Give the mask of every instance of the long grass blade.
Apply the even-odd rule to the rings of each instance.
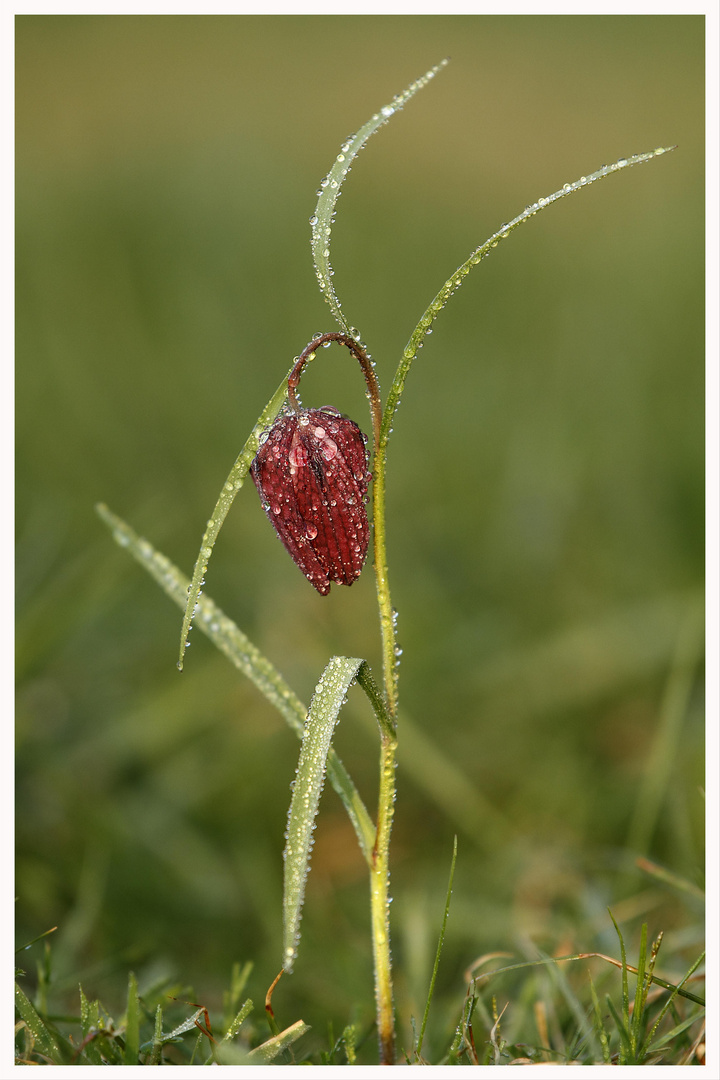
[[[287,395],[287,376],[280,385],[264,409],[236,460],[223,486],[210,519],[208,520],[187,592],[183,602],[184,612],[178,663],[178,669],[182,671],[189,632],[196,612],[209,561],[219,532],[232,504],[243,483],[258,449],[260,436],[265,428],[272,422],[281,410]]]
[[[622,1017],[629,1034],[630,1028],[629,1001],[628,970],[627,959],[625,945],[623,937],[618,925],[611,911],[608,909],[609,914],[615,928],[619,941],[621,953],[622,991]]]
[[[647,996],[647,990],[649,983],[646,976],[647,954],[647,924],[643,922],[641,930],[641,940],[636,979],[636,984],[632,1020],[630,1028],[632,1049],[636,1057],[642,1034],[645,1004]]]
[[[611,1065],[611,1054],[608,1036],[604,1026],[599,1000],[597,994],[592,978],[590,978],[589,982],[593,1007],[593,1011],[595,1032],[600,1045],[604,1064]]]
[[[541,198],[529,205],[512,220],[504,224],[487,240],[473,251],[468,258],[445,283],[421,317],[406,346],[389,393],[384,415],[381,438],[381,453],[384,453],[384,447],[394,422],[394,416],[400,401],[408,371],[427,335],[432,332],[432,325],[451,297],[460,287],[473,267],[481,262],[505,239],[518,227],[552,204],[567,196],[583,189],[595,182],[625,169],[651,160],[667,153],[676,147],[660,147],[654,150],[621,159],[571,183],[567,183],[550,195]]]
[[[198,626],[216,646],[261,692],[278,711],[298,737],[302,739],[307,709],[274,666],[223,611],[208,597],[204,595],[198,599],[196,617]],[[179,607],[184,608],[189,581],[169,560],[103,504],[95,507],[99,515],[112,532],[116,542],[135,558]],[[353,825],[364,857],[369,861],[375,840],[375,827],[353,782],[332,748],[328,760],[328,775],[332,785],[340,797]]]
[[[452,859],[444,912],[427,999],[420,1031],[417,1043],[416,1056],[420,1058],[428,1018],[435,985],[445,934],[451,899],[453,882],[457,855],[457,835],[454,839]]]
[[[446,59],[431,69],[396,96],[356,132],[345,140],[332,166],[320,185],[316,210],[310,221],[312,232],[311,246],[319,287],[329,305],[336,320],[344,332],[359,340],[360,334],[356,329],[348,324],[332,282],[333,271],[330,262],[330,243],[337,199],[352,162],[369,138],[403,107],[417,91],[426,85],[448,63]]]
[[[308,714],[289,812],[284,855],[283,938],[283,970],[291,972],[297,953],[303,904],[317,813],[325,776],[326,766],[332,735],[349,688],[364,661],[358,658],[332,657],[317,684]]]

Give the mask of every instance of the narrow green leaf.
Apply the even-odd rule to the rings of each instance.
[[[87,999],[81,985],[80,990],[81,1012],[81,1026],[84,1048],[83,1052],[89,1064],[103,1065],[103,1058],[95,1041],[92,1037],[93,1031],[97,1031],[100,1025],[99,1004],[98,1000],[91,1002]]]
[[[667,1035],[653,1043],[654,1037],[661,1022],[673,1003],[676,997],[684,994],[683,985],[694,973],[703,961],[706,953],[702,952],[677,986],[664,985],[672,990],[671,994],[664,1004],[644,1042],[643,1050],[649,1053],[655,1052],[662,1043],[663,1039],[667,1039]],[[694,1022],[698,1018],[697,1014],[688,1023]],[[701,999],[695,998],[700,1004],[704,1005]]]
[[[316,686],[308,714],[289,812],[284,856],[283,939],[283,970],[291,972],[296,957],[302,909],[318,806],[324,782],[327,761],[333,731],[348,690],[363,662],[360,658],[332,657]]]
[[[236,625],[209,597],[203,595],[197,601],[196,624],[246,677],[250,679],[266,698],[279,712],[298,737],[302,738],[307,710],[277,670]],[[95,508],[101,518],[110,529],[117,543],[128,551],[147,571],[175,603],[184,609],[189,581],[167,557],[156,550],[102,503]],[[341,799],[355,830],[364,857],[369,861],[375,840],[375,828],[355,786],[335,752],[331,750],[328,762],[328,774],[333,787]]]
[[[435,985],[444,938],[452,894],[452,890],[457,854],[457,835],[454,839],[453,852],[445,906],[444,912],[428,994],[417,1046],[416,1054],[419,1059],[421,1053],[427,1021]]]
[[[233,963],[231,974],[230,988],[223,994],[223,1026],[227,1031],[233,1017],[237,1014],[240,1001],[253,967],[252,961],[248,961],[241,967],[239,962]]]
[[[90,1032],[92,1027],[97,1026],[99,1017],[98,1012],[98,1001],[90,1002],[83,990],[82,986],[80,986],[80,1010],[81,1028],[83,1040],[85,1040]]]
[[[56,1064],[62,1064],[60,1048],[55,1038],[18,984],[15,983],[15,1003],[18,1012],[30,1032],[36,1050],[50,1059]]]
[[[644,1008],[647,995],[647,989],[648,983],[646,977],[647,953],[647,924],[643,923],[641,930],[641,939],[636,978],[636,986],[634,999],[632,1020],[630,1029],[632,1046],[634,1055],[637,1055],[637,1051],[640,1044],[644,1015]]]
[[[664,1033],[647,1046],[646,1055],[649,1056],[657,1053],[670,1044],[674,1043],[675,1039],[694,1024],[703,1019],[703,1015],[699,1013],[689,1017]]]
[[[311,219],[312,235],[311,246],[319,287],[330,307],[336,320],[343,331],[359,340],[361,334],[347,322],[335,292],[332,280],[333,272],[330,262],[330,242],[336,202],[343,182],[351,167],[351,163],[370,137],[404,106],[417,91],[426,85],[449,62],[445,59],[414,82],[401,93],[395,96],[390,104],[384,106],[353,135],[347,138],[327,175],[321,183],[316,211]]]
[[[609,995],[606,995],[606,1001],[609,1011],[615,1022],[620,1037],[622,1048],[620,1056],[620,1064],[628,1064],[632,1056],[632,1048],[628,1028],[624,1016],[621,1016]]]
[[[163,1033],[161,1037],[163,1042],[169,1042],[183,1034],[190,1032],[196,1032],[198,1029],[196,1021],[201,1020],[204,1024],[205,1012],[203,1008],[198,1008],[193,1014],[184,1020],[169,1033]]]
[[[375,713],[381,735],[396,742],[396,730],[395,725],[387,710],[385,701],[373,678],[369,665],[363,661],[358,669],[356,677],[358,683],[364,691]]]
[[[230,1024],[222,1040],[224,1042],[232,1040],[237,1034],[244,1021],[253,1009],[253,1000],[247,999]]]
[[[458,1065],[461,1055],[465,1052],[466,1044],[466,1032],[478,1000],[475,979],[468,988],[460,1020],[457,1026],[453,1040],[444,1058],[439,1064]]]
[[[399,403],[410,366],[424,342],[426,335],[432,332],[432,325],[451,297],[460,287],[472,268],[477,265],[520,225],[562,198],[585,188],[594,182],[633,166],[653,159],[671,151],[676,147],[661,147],[652,151],[623,158],[611,165],[602,167],[593,173],[565,185],[550,195],[539,199],[510,221],[504,224],[487,240],[473,251],[468,258],[445,283],[424,313],[412,334],[406,346],[389,393],[384,413],[379,453],[375,456],[384,459],[385,446],[394,422],[394,416]]]
[[[135,975],[131,972],[129,976],[126,1021],[124,1064],[129,1065],[137,1065],[140,1041],[139,1035],[140,1015],[137,980]]]
[[[260,436],[265,428],[272,422],[281,410],[287,395],[287,375],[266,406],[237,458],[219,495],[212,515],[207,523],[193,571],[192,578],[183,603],[185,609],[182,625],[178,667],[182,671],[189,632],[197,607],[209,562],[217,537],[236,495],[242,486],[258,448]]]
[[[159,1003],[156,1008],[153,1040],[148,1065],[159,1065],[162,1052],[163,1041],[162,1026],[162,1022],[163,1018],[161,1005]]]
[[[251,1051],[247,1058],[248,1062],[260,1061],[262,1063],[267,1064],[272,1061],[280,1054],[291,1046],[304,1034],[309,1030],[309,1025],[300,1020],[295,1023]]]
[[[630,1028],[629,1003],[628,973],[626,952],[624,940],[618,925],[611,911],[607,909],[614,926],[619,939],[621,952],[622,972],[622,1014],[624,1023],[626,1026],[626,1032],[629,1036]]]
[[[589,978],[590,988],[593,1005],[594,1023],[595,1031],[601,1047],[603,1060],[604,1064],[611,1065],[611,1054],[608,1036],[604,1026],[598,996],[592,978]]]

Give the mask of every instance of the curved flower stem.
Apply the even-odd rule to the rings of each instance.
[[[293,412],[299,412],[299,404],[296,393],[303,369],[319,348],[334,341],[346,346],[359,362],[365,378],[373,425],[374,450],[377,451],[382,420],[382,408],[379,385],[372,360],[358,341],[347,334],[336,332],[328,332],[317,336],[308,344],[298,358],[288,378],[287,395],[288,404]]]

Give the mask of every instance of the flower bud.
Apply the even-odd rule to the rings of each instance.
[[[331,582],[351,585],[360,574],[367,554],[369,530],[365,499],[370,478],[365,436],[354,422],[331,407],[286,413],[277,418],[265,434],[250,470],[265,512],[292,558],[312,585],[323,595],[328,595]]]

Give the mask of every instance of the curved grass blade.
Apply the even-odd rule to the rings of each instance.
[[[274,666],[223,611],[209,597],[202,595],[197,602],[196,623],[217,647],[260,691],[279,712],[298,737],[302,738],[307,710]],[[156,551],[149,542],[135,533],[131,528],[101,503],[95,509],[111,530],[117,543],[128,551],[150,574],[176,604],[183,609],[187,598],[188,580],[167,557]],[[369,861],[375,840],[375,828],[355,786],[335,752],[331,749],[328,761],[328,772],[331,783],[341,799],[355,830],[364,857]]]
[[[432,333],[432,325],[451,297],[460,287],[472,268],[477,265],[520,225],[529,220],[542,210],[566,196],[581,190],[595,182],[632,166],[646,162],[672,151],[675,147],[666,147],[620,159],[612,165],[603,166],[594,173],[581,177],[573,183],[567,183],[550,195],[539,199],[510,221],[504,224],[487,240],[472,252],[468,258],[445,283],[424,313],[412,334],[406,346],[389,393],[383,420],[381,442],[383,451],[393,425],[395,412],[398,406],[408,371],[427,334]]]
[[[291,972],[296,958],[306,880],[308,875],[315,823],[333,731],[348,690],[364,661],[358,658],[333,657],[326,667],[316,687],[307,718],[288,817],[284,858],[283,932],[283,970]]]
[[[280,385],[264,409],[236,460],[224,484],[211,517],[207,523],[187,593],[183,603],[184,613],[177,669],[182,670],[189,631],[196,611],[210,556],[220,530],[235,497],[242,486],[258,448],[260,435],[279,413],[287,397],[287,376]]]
[[[333,271],[329,259],[331,234],[335,211],[335,206],[342,184],[350,169],[351,163],[370,137],[396,113],[401,110],[410,98],[450,62],[444,59],[396,96],[355,133],[345,140],[335,161],[320,186],[316,210],[310,221],[312,232],[311,246],[319,287],[330,307],[336,320],[344,332],[358,340],[361,336],[356,329],[348,324],[332,284]]]
[[[426,310],[414,330],[404,350],[386,401],[380,435],[375,451],[373,467],[373,509],[375,565],[381,569],[378,579],[378,599],[383,640],[383,667],[391,712],[395,713],[397,704],[397,666],[395,662],[397,643],[395,622],[386,574],[387,560],[384,508],[384,492],[388,442],[409,370],[427,335],[432,332],[432,324],[472,269],[490,254],[492,250],[516,228],[556,201],[616,172],[652,159],[668,152],[675,147],[668,147],[622,159],[572,183],[567,183],[559,190],[526,207],[524,211],[498,230],[473,252],[446,282]]]

